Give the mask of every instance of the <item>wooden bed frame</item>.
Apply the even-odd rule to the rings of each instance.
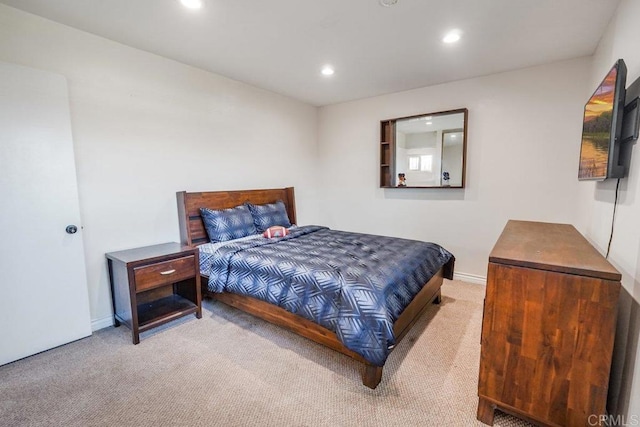
[[[181,243],[192,247],[209,242],[200,213],[200,208],[221,209],[231,208],[246,202],[257,204],[275,203],[278,199],[284,201],[291,224],[296,222],[294,191],[293,187],[278,189],[204,192],[178,192],[177,197],[179,216]],[[383,368],[371,364],[358,354],[348,349],[340,342],[335,333],[304,318],[289,312],[279,307],[251,297],[230,293],[212,293],[207,290],[208,278],[202,275],[202,296],[208,296],[267,321],[285,328],[297,334],[342,353],[364,364],[363,384],[373,389],[380,383]],[[454,259],[442,267],[415,297],[395,322],[393,329],[397,345],[425,311],[431,303],[439,304],[441,300],[441,287],[444,277],[451,279],[453,275]]]

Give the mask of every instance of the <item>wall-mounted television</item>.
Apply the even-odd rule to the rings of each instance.
[[[625,168],[619,164],[619,158],[623,116],[625,100],[625,89],[627,69],[623,60],[619,59],[607,74],[588,101],[584,110],[583,125],[578,180],[603,180],[609,178],[620,178],[624,176]]]

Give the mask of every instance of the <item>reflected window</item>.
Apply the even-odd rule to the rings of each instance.
[[[409,170],[413,171],[417,171],[420,170],[420,157],[418,156],[409,156]]]
[[[427,172],[431,172],[433,167],[433,156],[431,155],[424,155],[420,156],[420,171]]]

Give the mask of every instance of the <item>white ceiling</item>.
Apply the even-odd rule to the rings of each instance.
[[[436,115],[426,115],[404,119],[400,119],[396,121],[396,130],[403,133],[408,134],[431,132],[442,130],[460,129],[464,128],[464,113],[460,112],[461,113]]]
[[[119,42],[319,106],[400,91],[592,54],[620,0],[399,0],[395,6],[384,7],[376,0],[205,0],[205,6],[199,11],[186,10],[177,0],[0,0],[4,4]],[[464,32],[461,41],[453,45],[442,44],[441,38],[452,27]],[[330,79],[321,75],[320,68],[327,63],[332,64],[337,72]]]

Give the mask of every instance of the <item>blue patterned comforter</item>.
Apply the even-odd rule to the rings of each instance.
[[[276,305],[316,323],[334,332],[347,348],[357,353],[374,365],[382,366],[395,342],[392,325],[404,309],[434,274],[454,256],[436,244],[403,239],[339,231],[317,226],[304,226],[292,229],[290,234],[282,238],[268,239],[260,237],[220,244],[213,256],[201,252],[201,271],[209,276],[209,290],[213,292],[229,292],[251,296]]]

